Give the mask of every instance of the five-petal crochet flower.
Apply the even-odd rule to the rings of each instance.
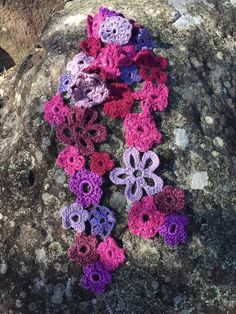
[[[55,95],[51,100],[47,101],[44,105],[44,119],[51,124],[59,125],[64,123],[65,121],[66,115],[67,115],[69,111],[68,107],[65,106],[62,97],[59,95]]]
[[[66,229],[73,228],[76,232],[80,233],[84,231],[85,229],[85,222],[89,219],[89,215],[88,211],[83,209],[81,206],[76,203],[74,203],[66,207],[61,210],[62,223],[64,228]]]
[[[81,155],[79,155],[79,151],[77,147],[71,146],[69,146],[60,152],[56,160],[56,164],[60,167],[64,168],[65,172],[69,174],[69,175],[73,175],[75,171],[81,170],[84,166],[85,164],[85,158]]]
[[[63,74],[60,76],[59,83],[57,91],[57,94],[61,94],[67,92],[68,92],[70,85],[72,82],[74,78],[73,79],[73,75],[69,74]]]
[[[134,64],[130,65],[132,66],[127,67],[123,67],[119,70],[121,71],[120,79],[126,83],[130,85],[134,84],[138,82],[140,82],[141,78],[138,73],[138,69],[136,65]]]
[[[94,152],[91,157],[90,168],[90,170],[100,175],[101,176],[105,174],[106,172],[111,170],[114,166],[114,162],[110,157],[109,153],[105,152]]]

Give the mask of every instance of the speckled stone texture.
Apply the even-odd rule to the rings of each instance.
[[[235,1],[210,0],[188,1],[184,0],[152,1],[147,0],[93,1],[75,0],[67,3],[64,10],[49,20],[40,40],[17,67],[6,76],[0,86],[1,121],[0,130],[1,137],[0,144],[0,187],[0,313],[78,313],[85,314],[118,313],[137,314],[141,313],[216,314],[235,313],[235,299],[233,283],[235,265],[233,245],[235,228],[234,197],[235,177],[234,134],[235,98],[235,24]],[[57,144],[52,128],[42,120],[43,102],[55,93],[59,76],[64,71],[66,63],[78,52],[79,42],[86,37],[86,14],[93,14],[102,4],[121,12],[149,28],[156,41],[155,51],[170,59],[170,105],[167,111],[156,114],[156,120],[164,135],[163,143],[153,150],[160,156],[161,164],[159,174],[168,184],[180,186],[186,193],[187,208],[186,212],[190,220],[188,228],[189,240],[187,244],[174,250],[164,245],[160,237],[147,241],[131,234],[127,228],[127,211],[130,205],[125,200],[123,187],[105,183],[106,194],[102,204],[113,210],[117,221],[115,236],[123,242],[127,255],[127,261],[114,274],[112,283],[105,295],[97,296],[83,289],[81,283],[81,270],[67,259],[66,252],[73,240],[73,233],[61,228],[60,209],[75,201],[68,189],[68,181],[63,170],[56,167],[54,162],[61,147]],[[103,121],[112,133],[100,150],[109,152],[114,159],[121,161],[124,148],[124,137],[121,122],[104,116]]]

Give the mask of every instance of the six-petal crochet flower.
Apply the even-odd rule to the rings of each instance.
[[[73,60],[68,63],[66,69],[74,76],[78,75],[81,72],[86,68],[90,66],[92,63],[94,59],[93,57],[87,55],[83,52],[80,52],[80,53],[75,56],[74,56]]]
[[[89,219],[89,215],[88,211],[83,209],[81,206],[76,203],[74,203],[66,207],[61,210],[62,223],[64,228],[66,229],[73,228],[76,232],[80,233],[84,231],[85,229],[85,222]]]
[[[56,163],[58,166],[64,168],[65,172],[69,174],[69,175],[73,175],[75,171],[81,170],[84,167],[85,163],[85,158],[81,155],[79,155],[79,151],[77,147],[71,146],[69,146],[60,152],[57,158]]]
[[[91,157],[90,168],[90,170],[96,173],[101,176],[105,174],[106,172],[111,170],[114,166],[114,162],[110,157],[109,153],[105,152],[94,152]]]
[[[59,125],[64,123],[65,121],[66,115],[67,115],[69,111],[68,107],[65,106],[62,97],[59,95],[55,95],[51,100],[47,101],[44,105],[44,119],[51,124]]]

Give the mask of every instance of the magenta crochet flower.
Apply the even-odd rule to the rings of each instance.
[[[165,84],[161,84],[157,85],[151,82],[147,81],[145,81],[141,90],[135,92],[134,95],[135,99],[140,100],[141,100],[141,106],[143,110],[153,111],[163,111],[168,105],[168,97],[169,91],[166,85]]]
[[[150,112],[143,112],[139,113],[133,113],[127,114],[124,121],[125,133],[126,145],[130,147],[136,147],[139,151],[143,152],[148,151],[156,143],[160,144],[162,136],[156,127],[155,121],[149,113]]]
[[[87,31],[88,37],[92,37],[98,39],[100,38],[99,31],[101,25],[106,18],[106,17],[99,13],[95,14],[97,15],[91,16],[89,15],[87,18]]]
[[[159,225],[163,222],[163,216],[157,211],[153,196],[145,196],[139,201],[132,204],[129,212],[128,213],[128,225],[129,229],[133,234],[142,236],[143,238],[148,239],[152,238],[157,234]]]
[[[132,201],[137,201],[141,199],[143,195],[143,190],[149,195],[153,195],[162,190],[163,184],[163,180],[153,172],[158,168],[159,164],[159,158],[154,152],[150,151],[144,153],[141,159],[140,157],[140,153],[137,149],[133,148],[129,148],[124,151],[123,158],[125,164],[125,168],[120,167],[113,169],[110,173],[110,180],[114,183],[118,185],[126,185],[125,194],[128,199]]]
[[[74,203],[66,207],[61,210],[62,223],[64,228],[66,229],[73,228],[76,232],[80,233],[84,231],[85,229],[85,222],[88,221],[89,217],[89,215],[88,211],[83,209],[81,206],[76,203]]]
[[[80,52],[80,53],[74,56],[73,60],[68,63],[66,67],[66,70],[71,72],[72,75],[75,76],[79,74],[82,71],[91,65],[94,59],[93,57],[87,55],[83,52]]]
[[[76,202],[83,207],[87,208],[89,206],[98,204],[101,198],[102,194],[102,190],[100,187],[102,184],[102,178],[97,174],[88,170],[84,168],[74,174],[70,179],[69,184],[70,191],[76,194],[77,198]]]
[[[175,247],[179,244],[184,243],[187,241],[187,236],[186,227],[188,223],[188,219],[184,214],[176,213],[172,213],[172,214],[165,216],[163,224],[158,229],[159,233],[164,239],[165,244],[166,244],[171,247]]]
[[[114,239],[110,237],[108,237],[102,242],[98,245],[97,252],[100,256],[100,260],[105,267],[110,271],[113,271],[119,267],[119,265],[125,261],[125,254],[124,249],[123,249],[119,247]]]
[[[68,147],[67,147],[59,153],[58,158],[57,156],[56,164],[60,167],[64,168],[65,172],[69,174],[69,175],[73,175],[75,171],[81,170],[84,166],[85,164],[85,158],[81,155],[79,155],[79,151],[77,147],[70,146]]]
[[[65,106],[62,97],[59,95],[55,95],[51,100],[47,101],[44,105],[44,119],[51,124],[59,125],[64,123],[65,122],[65,118],[69,110],[68,107]]]
[[[88,108],[102,103],[107,97],[109,93],[104,82],[103,81],[97,74],[93,74],[81,73],[80,74],[76,76],[72,82],[68,91],[71,96],[75,106]]]

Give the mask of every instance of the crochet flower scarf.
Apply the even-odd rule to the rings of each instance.
[[[185,197],[182,189],[166,185],[156,172],[160,162],[157,154],[150,150],[155,145],[161,143],[162,137],[151,114],[156,111],[162,111],[168,106],[168,89],[165,84],[167,80],[166,70],[168,63],[166,59],[153,53],[153,39],[148,30],[134,21],[125,18],[123,14],[101,7],[96,14],[87,18],[87,38],[80,43],[81,51],[67,64],[66,72],[61,75],[56,95],[44,104],[44,119],[54,126],[57,139],[66,145],[56,158],[56,164],[70,176],[69,189],[76,197],[76,201],[61,210],[62,225],[66,229],[75,229],[75,241],[68,250],[69,259],[83,267],[82,285],[95,293],[103,293],[107,285],[111,283],[113,271],[125,261],[125,253],[112,236],[116,220],[111,210],[102,204],[104,174],[109,173],[110,181],[117,185],[125,185],[125,197],[132,202],[128,215],[128,225],[130,232],[149,240],[159,234],[167,245],[173,248],[187,240],[186,227],[189,219],[181,212],[185,207]],[[123,155],[124,166],[114,168],[115,163],[107,152],[96,151],[98,144],[104,142],[107,136],[107,128],[97,120],[101,113],[115,119],[124,119],[125,138],[127,147]],[[135,101],[140,103],[140,112],[132,112]]]

